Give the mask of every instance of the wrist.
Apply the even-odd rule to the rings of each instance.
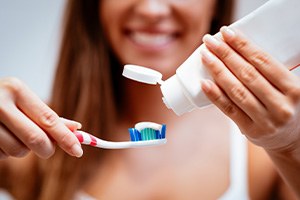
[[[258,138],[248,138],[252,143],[265,149],[267,152],[280,153],[295,152],[300,153],[300,134],[294,131],[290,131],[289,133],[284,133],[280,132],[273,134],[264,135]]]

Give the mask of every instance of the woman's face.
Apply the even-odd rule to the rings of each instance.
[[[166,76],[174,74],[175,70],[192,52],[195,48],[201,44],[202,36],[209,31],[211,21],[213,17],[216,0],[101,0],[100,5],[100,19],[110,44],[117,57],[118,57],[123,65],[128,63],[140,65],[152,68],[161,72]]]

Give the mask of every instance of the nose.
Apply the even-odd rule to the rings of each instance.
[[[171,10],[170,5],[171,4],[167,2],[169,1],[161,0],[137,0],[137,2],[135,6],[134,11],[139,17],[141,17],[150,22],[154,22],[166,17],[170,14]]]

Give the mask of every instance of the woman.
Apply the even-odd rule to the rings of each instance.
[[[242,138],[230,140],[238,135],[237,130],[226,116],[214,106],[177,117],[163,105],[159,89],[127,80],[121,76],[123,64],[130,63],[150,67],[162,72],[165,78],[173,74],[175,70],[201,42],[201,38],[208,32],[213,33],[217,32],[221,25],[228,24],[232,13],[233,2],[229,0],[183,0],[126,0],[122,1],[110,0],[94,1],[70,1],[67,7],[65,30],[53,91],[53,97],[50,105],[55,113],[33,95],[25,85],[16,79],[1,79],[1,102],[5,103],[1,110],[1,139],[0,145],[3,157],[8,156],[22,157],[31,150],[40,157],[49,159],[41,161],[32,153],[22,159],[5,159],[1,165],[1,186],[19,199],[67,199],[80,198],[111,199],[244,199],[266,199],[275,197],[292,198],[292,192],[284,183],[264,150],[250,143],[246,144]],[[82,151],[72,131],[82,127],[79,123],[66,119],[73,119],[81,123],[84,130],[104,139],[115,140],[127,140],[127,129],[140,121],[151,121],[167,124],[168,145],[141,149],[117,150],[102,150],[84,146],[84,155],[79,159],[69,155],[81,157]],[[256,134],[264,131],[258,124],[252,123],[242,111],[243,105],[233,104],[221,91],[227,92],[211,82],[205,80],[202,85],[208,96],[220,109],[237,123],[245,135],[254,141]],[[204,41],[210,51],[202,52],[204,62],[213,75],[218,68],[225,69],[219,61],[229,62],[220,56],[220,49],[230,49],[224,43],[205,36]],[[228,44],[234,44],[236,33],[226,35],[227,29],[222,31]],[[280,169],[281,162],[273,160]],[[61,147],[56,149],[54,155],[55,142]],[[295,185],[284,172],[290,184]],[[222,80],[214,75],[217,83]],[[22,171],[18,166],[22,163]],[[240,56],[234,60],[240,61]],[[295,79],[293,75],[285,73]],[[61,120],[58,116],[66,118]]]

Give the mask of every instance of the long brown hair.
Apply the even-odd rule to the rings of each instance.
[[[105,133],[111,132],[114,119],[114,103],[111,85],[111,77],[109,52],[104,39],[99,21],[99,0],[80,1],[76,0],[70,0],[67,7],[64,35],[62,41],[61,52],[56,73],[51,104],[52,108],[61,116],[69,119],[73,119],[81,122],[85,131],[90,132],[101,138],[105,138],[109,137]],[[79,183],[83,184],[85,179],[89,176],[89,172],[94,165],[100,161],[102,154],[100,150],[86,147],[84,150],[86,156],[80,159],[73,158],[60,150],[50,159],[45,167],[46,172],[41,190],[40,199],[70,199],[74,192],[79,187]]]
[[[70,119],[76,120],[82,123],[84,130],[92,133],[101,138],[109,138],[104,133],[111,132],[116,115],[115,111],[122,101],[121,97],[115,98],[123,88],[118,83],[121,75],[112,70],[120,69],[122,68],[114,66],[119,62],[112,55],[104,37],[99,18],[99,6],[100,0],[69,0],[66,10],[64,29],[61,46],[61,51],[54,82],[52,97],[50,105],[60,116]],[[70,200],[76,191],[88,178],[91,170],[96,164],[101,163],[101,157],[105,154],[98,149],[84,147],[85,156],[79,159],[71,157],[58,148],[55,154],[51,159],[44,161],[40,161],[38,165],[40,177],[37,177],[37,184],[31,199],[54,200],[52,199]],[[214,19],[211,28],[211,33],[217,32],[222,24],[229,24],[231,18],[234,0],[218,0]]]

